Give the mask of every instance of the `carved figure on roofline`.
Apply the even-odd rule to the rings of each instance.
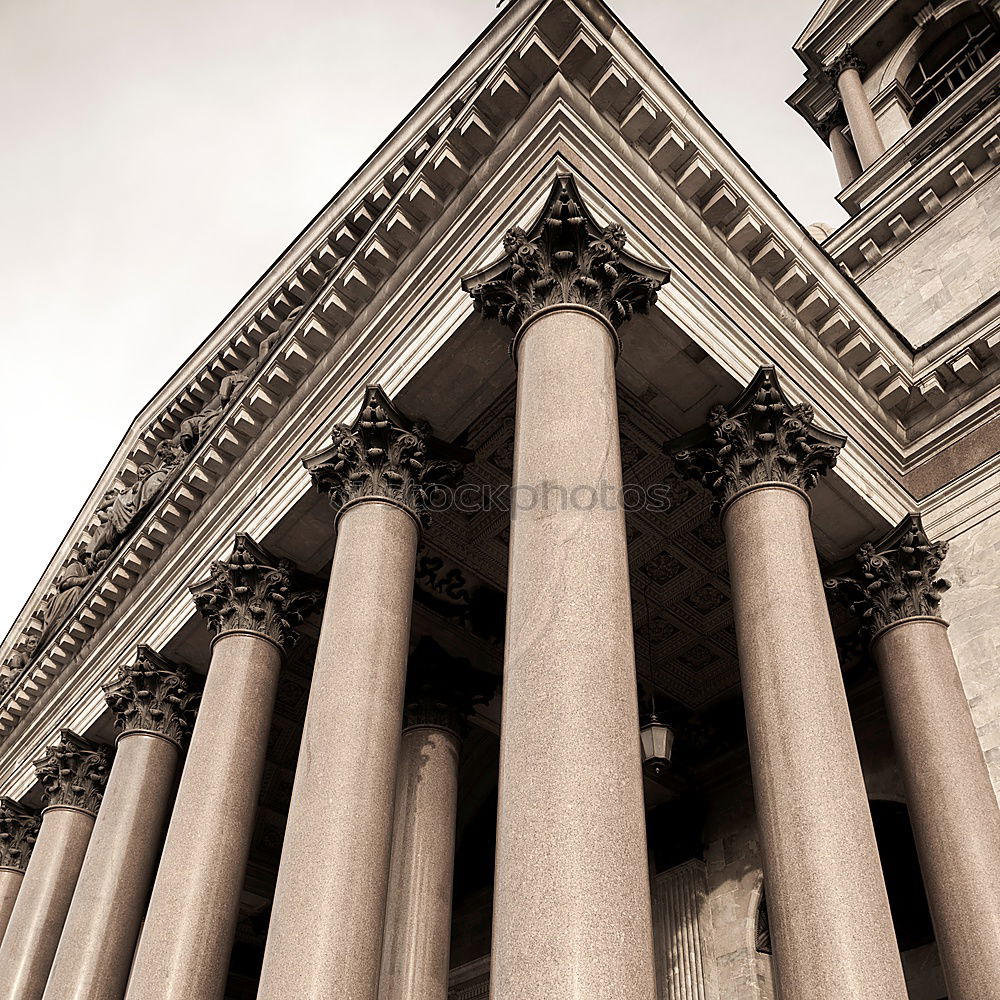
[[[152,462],[138,468],[136,481],[131,486],[106,491],[95,512],[98,522],[78,553],[67,562],[54,583],[53,590],[43,598],[39,615],[44,623],[40,637],[28,640],[9,660],[15,675],[29,663],[78,601],[83,590],[111,555],[118,543],[136,520],[153,501],[185,456],[193,450],[229,403],[249,381],[300,316],[304,307],[298,306],[291,310],[277,328],[260,342],[256,356],[241,369],[230,373],[223,378],[218,392],[207,401],[201,410],[185,419],[174,436],[159,443]],[[0,682],[0,697],[5,692]]]
[[[84,588],[93,577],[93,563],[91,555],[88,551],[82,550],[67,561],[54,583],[54,590],[44,598],[41,613],[43,631],[36,643],[35,649],[50,637],[56,626],[63,620],[79,598]]]
[[[38,644],[38,636],[29,636],[14,650],[8,659],[6,665],[9,670],[9,676],[0,682],[0,690],[7,690],[13,680],[33,658]],[[6,688],[3,687],[6,682]]]
[[[292,310],[276,329],[260,342],[256,356],[242,368],[227,374],[222,380],[218,392],[206,402],[202,410],[182,421],[177,439],[184,453],[191,452],[204,435],[205,431],[219,418],[223,410],[249,381],[264,362],[277,343],[281,341],[302,312],[303,307],[299,306]]]

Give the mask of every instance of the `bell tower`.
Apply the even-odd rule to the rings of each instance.
[[[914,347],[922,347],[940,335],[991,326],[989,313],[1000,292],[1000,72],[1000,0],[885,0],[879,3],[826,1],[793,46],[806,67],[805,80],[788,100],[830,148],[841,187],[837,199],[851,218],[823,241],[824,247]],[[1000,325],[986,334],[980,350],[1000,349]]]

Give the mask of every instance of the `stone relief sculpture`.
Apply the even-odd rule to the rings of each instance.
[[[135,481],[130,486],[107,490],[95,511],[97,523],[63,566],[36,615],[42,622],[42,633],[25,639],[6,662],[6,676],[0,679],[1,699],[73,609],[87,587],[183,462],[221,417],[224,410],[258,371],[277,344],[281,342],[301,315],[304,307],[300,306],[292,310],[272,333],[261,340],[256,354],[246,365],[224,376],[217,392],[195,413],[184,419],[174,435],[158,444],[152,461],[139,467]]]

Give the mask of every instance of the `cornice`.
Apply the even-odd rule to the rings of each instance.
[[[898,4],[898,0],[864,0],[860,3],[843,0],[843,2],[831,4],[824,3],[807,25],[793,46],[793,50],[807,66],[821,68],[829,65],[847,45],[854,45],[868,33],[886,13]]]
[[[913,359],[859,292],[622,28],[600,28],[562,1],[531,6],[533,17],[495,32],[491,60],[479,59],[475,86],[464,85],[461,106],[446,119],[389,191],[372,195],[360,220],[327,209],[295,246],[306,246],[320,230],[341,255],[306,307],[246,382],[87,590],[69,621],[18,684],[12,703],[0,707],[0,734],[28,711],[52,678],[87,650],[89,676],[107,681],[105,656],[123,657],[140,640],[160,648],[187,615],[164,585],[183,586],[221,554],[220,540],[241,529],[262,537],[308,485],[297,457],[327,444],[306,413],[343,422],[353,416],[359,387],[374,374],[393,395],[471,311],[454,276],[484,267],[495,254],[499,233],[533,216],[540,206],[539,171],[551,184],[554,155],[569,157],[562,166],[605,185],[595,202],[630,199],[644,225],[630,236],[638,254],[655,261],[667,245],[683,260],[658,311],[674,315],[743,382],[769,359],[776,362],[833,423],[869,447],[849,449],[838,470],[895,517],[913,503],[880,470],[898,467],[906,436],[879,380],[841,365],[836,348],[859,340],[903,375]],[[166,609],[153,634],[133,632],[154,593]],[[112,623],[130,634],[124,647],[110,635]],[[414,137],[409,124],[391,144]],[[283,294],[276,270],[270,295]],[[509,196],[533,184],[531,198]],[[407,269],[399,264],[416,247]],[[601,207],[605,219],[621,214]],[[145,572],[156,561],[155,581]],[[95,705],[84,698],[81,713]]]
[[[346,422],[356,415],[362,385],[375,373],[389,394],[395,395],[471,313],[471,304],[458,285],[456,275],[488,262],[504,229],[536,213],[556,171],[570,169],[586,179],[601,178],[602,191],[588,186],[586,194],[601,218],[616,218],[623,196],[635,202],[637,217],[656,220],[656,229],[641,228],[632,233],[637,251],[657,260],[657,249],[682,234],[687,241],[696,238],[664,204],[660,193],[626,171],[634,153],[607,146],[563,104],[543,95],[547,111],[540,119],[523,120],[498,152],[497,167],[487,165],[461,203],[452,204],[414,252],[415,265],[381,288],[378,298],[359,316],[349,341],[321,360],[300,385],[291,411],[297,418],[270,421],[248,453],[230,468],[224,488],[179,526],[175,542],[165,547],[153,574],[147,574],[114,615],[103,621],[78,661],[41,712],[34,712],[9,738],[0,757],[0,786],[28,788],[31,782],[22,762],[52,733],[52,720],[59,717],[80,730],[94,721],[104,708],[95,691],[140,641],[162,649],[192,616],[183,588],[226,552],[233,530],[245,530],[262,539],[310,486],[298,458],[325,445],[330,422]],[[780,336],[783,326],[754,293],[736,282],[729,292],[740,291],[741,307],[711,301],[685,275],[659,308],[693,330],[696,340],[719,355],[744,382],[775,346],[773,339],[754,343],[728,313],[756,309],[760,328]],[[794,384],[796,394],[806,394],[852,436],[861,413],[843,393],[844,388],[799,341],[795,341],[808,369],[778,348],[782,366]],[[841,472],[876,503],[897,514],[909,501],[884,475],[882,461],[862,448],[851,448],[851,462],[841,461]],[[721,268],[713,247],[703,248],[706,264]],[[0,720],[8,732],[18,717],[7,711]],[[573,160],[551,161],[555,150],[573,154]],[[581,100],[579,109],[594,117],[597,113]],[[40,694],[49,679],[33,678]],[[572,96],[558,80],[551,85]],[[867,426],[876,434],[880,426],[868,420]],[[510,191],[521,192],[511,203]]]

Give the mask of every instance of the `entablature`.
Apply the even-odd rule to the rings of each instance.
[[[399,390],[468,317],[471,307],[455,278],[489,262],[504,229],[533,216],[557,169],[575,170],[593,189],[587,200],[608,219],[624,214],[634,245],[653,261],[667,248],[676,275],[656,312],[685,330],[742,382],[764,362],[776,362],[837,425],[857,441],[840,466],[848,483],[895,520],[913,500],[884,470],[905,471],[907,442],[904,420],[913,388],[913,353],[623,29],[594,20],[568,0],[525,1],[510,8],[486,35],[491,57],[476,51],[326,209],[139,419],[93,499],[107,494],[122,527],[99,566],[82,580],[64,573],[106,523],[94,515],[82,516],[5,643],[5,656],[30,639],[43,639],[29,656],[14,652],[13,685],[0,709],[0,738],[24,718],[26,733],[44,722],[33,710],[52,679],[71,666],[81,712],[99,710],[87,687],[138,641],[160,647],[191,613],[179,595],[238,529],[262,538],[309,488],[298,457],[321,446],[328,423],[349,418],[360,386],[374,374],[390,393]],[[234,373],[247,376],[192,437],[175,466],[142,470],[202,414]],[[55,584],[62,617],[39,620],[35,609]],[[294,273],[308,288],[290,295]],[[317,264],[306,283],[303,260]]]

